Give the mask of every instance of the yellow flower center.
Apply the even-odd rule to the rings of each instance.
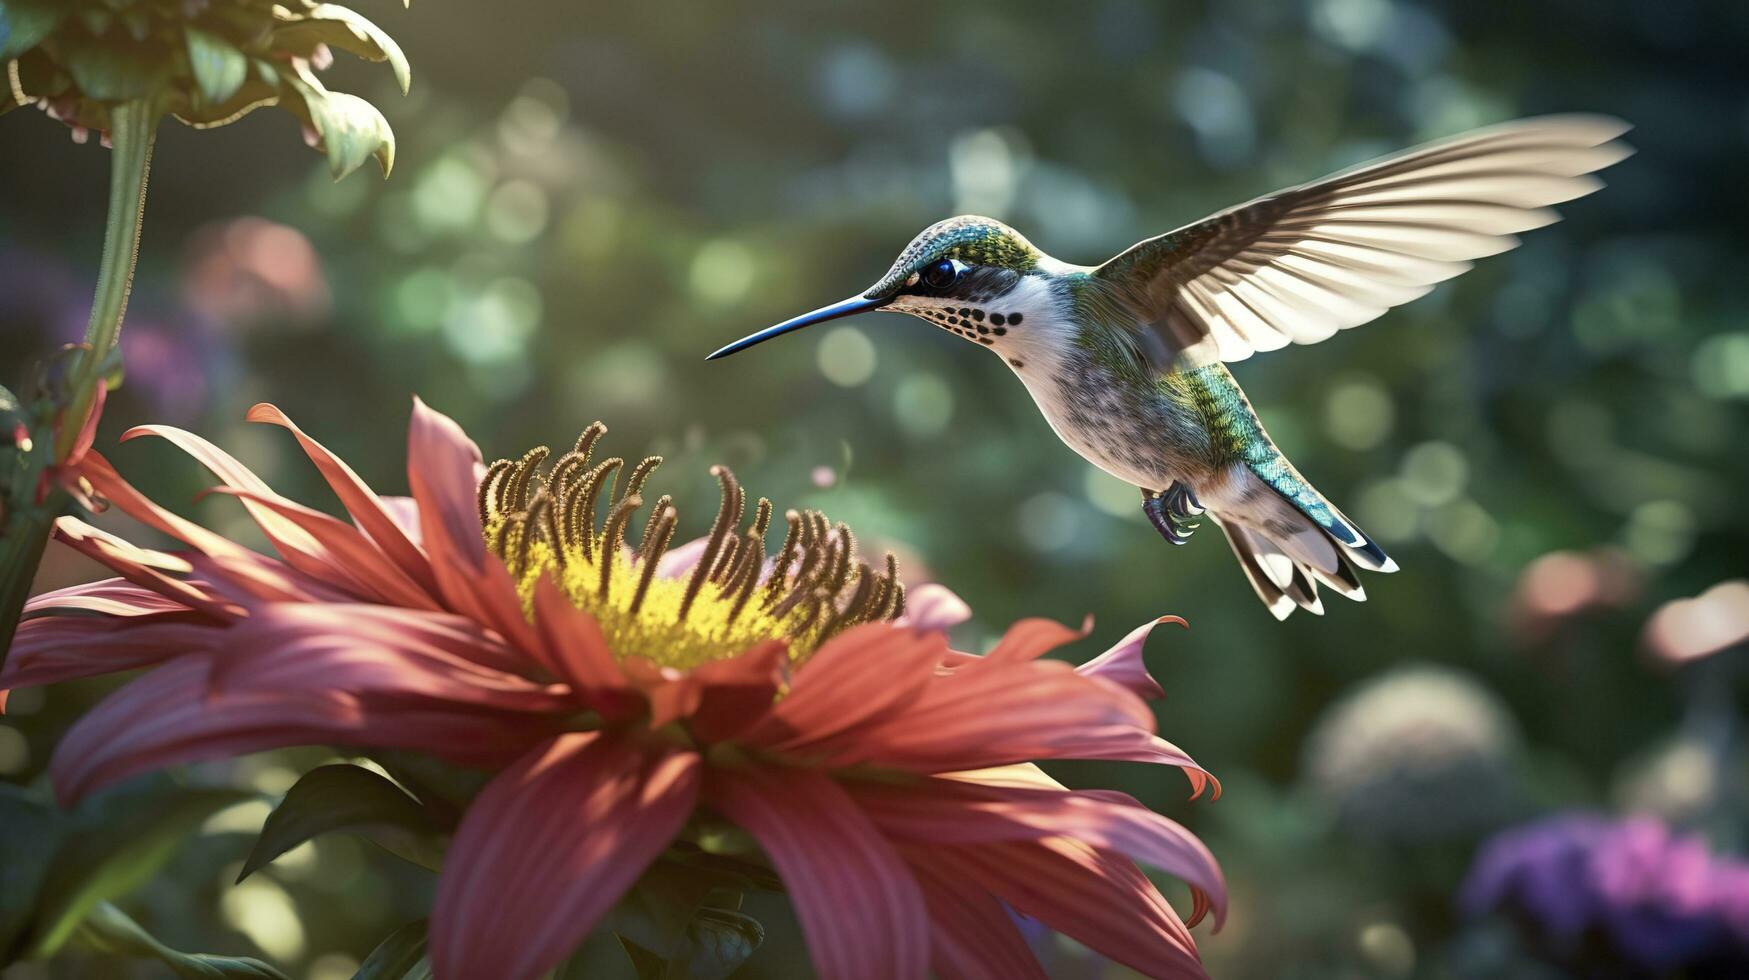
[[[905,599],[894,556],[887,553],[881,572],[859,559],[850,529],[816,511],[786,511],[787,533],[775,557],[767,554],[766,539],[773,511],[769,499],[759,498],[751,521],[744,526],[747,496],[726,466],[710,470],[721,484],[722,501],[697,563],[683,574],[663,577],[658,568],[676,533],[679,516],[668,495],[657,500],[634,547],[628,534],[643,503],[642,490],[662,458],[646,457],[625,473],[625,460],[613,456],[592,465],[592,450],[607,428],[598,421],[585,430],[573,449],[543,469],[551,450],[540,446],[515,461],[501,459],[489,468],[479,487],[479,507],[488,547],[509,568],[531,617],[535,586],[549,575],[575,605],[598,621],[609,647],[619,656],[640,656],[662,666],[684,669],[734,655],[766,639],[787,638],[791,660],[802,660],[829,637],[855,624],[898,617]]]

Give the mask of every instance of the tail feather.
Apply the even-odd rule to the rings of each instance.
[[[1210,514],[1222,528],[1256,593],[1277,619],[1285,619],[1297,606],[1317,615],[1323,615],[1323,607],[1314,582],[1307,577],[1308,570],[1288,556],[1275,542],[1239,523],[1223,519],[1217,514]]]
[[[1277,619],[1284,619],[1298,607],[1322,615],[1319,583],[1356,602],[1367,598],[1355,565],[1381,572],[1395,571],[1397,566],[1379,546],[1315,490],[1278,453],[1266,464],[1236,464],[1219,480],[1197,490],[1211,517],[1222,527],[1243,570],[1261,600]]]
[[[1274,491],[1284,501],[1324,532],[1330,540],[1363,567],[1386,573],[1395,571],[1398,567],[1383,549],[1306,481],[1280,451],[1275,451],[1266,459],[1244,465],[1245,470],[1253,477]]]

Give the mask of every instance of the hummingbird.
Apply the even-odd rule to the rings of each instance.
[[[1319,585],[1358,602],[1366,597],[1357,569],[1392,573],[1398,566],[1377,543],[1314,488],[1273,442],[1226,364],[1292,344],[1314,344],[1373,319],[1471,268],[1471,261],[1516,247],[1516,234],[1558,221],[1550,206],[1588,195],[1604,185],[1591,174],[1633,153],[1617,139],[1631,127],[1611,117],[1573,114],[1522,119],[1436,141],[1249,201],[1133,246],[1095,267],[1052,258],[999,220],[969,214],[936,222],[914,237],[879,281],[861,294],[767,328],[709,354],[713,360],[815,324],[878,309],[916,316],[996,354],[1021,381],[1060,440],[1099,469],[1139,489],[1145,515],[1167,542],[1185,544],[1203,514],[1221,528],[1253,589],[1277,620],[1300,608],[1322,615]]]

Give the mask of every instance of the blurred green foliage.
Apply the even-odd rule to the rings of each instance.
[[[1639,655],[1639,627],[1658,604],[1745,572],[1749,343],[1740,270],[1749,258],[1749,199],[1735,191],[1749,133],[1741,50],[1749,6],[1681,0],[1654,5],[1340,0],[1061,4],[577,4],[461,5],[411,18],[382,1],[358,6],[394,32],[422,67],[411,99],[380,103],[402,137],[395,181],[341,183],[282,154],[261,118],[201,137],[163,134],[131,329],[128,384],[112,399],[98,444],[153,497],[190,500],[204,476],[164,446],[114,444],[126,426],[163,418],[199,429],[298,499],[326,501],[290,443],[241,421],[249,403],[273,400],[387,493],[405,490],[403,425],[414,391],[464,424],[492,458],[569,440],[593,418],[609,422],[611,452],[662,452],[682,513],[710,512],[712,461],[785,506],[820,506],[907,555],[911,574],[948,582],[976,609],[975,648],[1019,616],[1099,617],[1083,658],[1151,615],[1181,613],[1193,630],[1157,637],[1149,661],[1166,688],[1161,730],[1224,779],[1221,802],[1186,804],[1175,775],[1104,763],[1059,769],[1067,781],[1121,787],[1200,832],[1227,868],[1236,904],[1226,932],[1198,936],[1215,976],[1301,977],[1499,974],[1516,956],[1507,937],[1457,922],[1450,898],[1481,833],[1554,804],[1647,806],[1707,829],[1727,851],[1744,847],[1743,757],[1694,736],[1704,720],[1741,716],[1745,693],[1736,664],[1719,659],[1672,675]],[[702,356],[726,340],[863,288],[925,223],[964,210],[999,216],[1063,259],[1094,262],[1139,239],[1264,192],[1418,140],[1516,116],[1578,109],[1631,120],[1640,154],[1606,173],[1607,190],[1562,208],[1567,220],[1379,322],[1316,347],[1266,354],[1234,368],[1283,450],[1403,564],[1401,574],[1367,579],[1369,601],[1275,624],[1259,606],[1218,537],[1168,550],[1142,520],[1135,496],[1060,446],[1005,367],[918,321],[874,314],[707,366]],[[382,937],[428,910],[429,880],[348,837],[324,837],[231,889],[240,855],[216,856],[198,841],[136,899],[167,943],[265,957],[301,976],[345,978]],[[0,335],[7,373],[63,337],[101,228],[103,156],[34,116],[13,115],[0,130],[0,160],[17,161],[0,187]],[[36,780],[59,733],[104,684],[17,693],[0,734],[0,776]],[[1588,553],[1626,584],[1574,605],[1519,585],[1533,559],[1564,548]],[[791,976],[803,963],[794,924],[775,906],[750,908],[770,933],[739,976]],[[321,753],[260,756],[195,776],[281,794]],[[1421,824],[1383,799],[1469,799],[1475,810]],[[207,501],[190,511],[237,528],[235,502]],[[1052,951],[1062,975],[1092,975],[1071,948]],[[60,557],[43,586],[89,573]]]

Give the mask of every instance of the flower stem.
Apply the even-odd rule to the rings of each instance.
[[[84,340],[86,348],[75,376],[71,400],[56,436],[56,459],[63,460],[82,428],[109,355],[118,342],[121,325],[130,294],[138,252],[147,182],[158,116],[157,106],[151,100],[139,100],[116,106],[110,113],[112,154],[108,209],[101,263],[94,301]]]
[[[111,169],[107,218],[99,274],[83,352],[72,375],[66,401],[56,414],[53,439],[40,441],[28,464],[15,473],[10,499],[0,501],[0,635],[0,665],[4,664],[29,589],[55,520],[67,505],[67,495],[56,487],[42,500],[35,499],[38,479],[52,464],[66,460],[94,403],[96,387],[108,369],[110,352],[115,348],[132,283],[137,256],[149,166],[159,114],[157,101],[149,99],[120,104],[110,111]]]

